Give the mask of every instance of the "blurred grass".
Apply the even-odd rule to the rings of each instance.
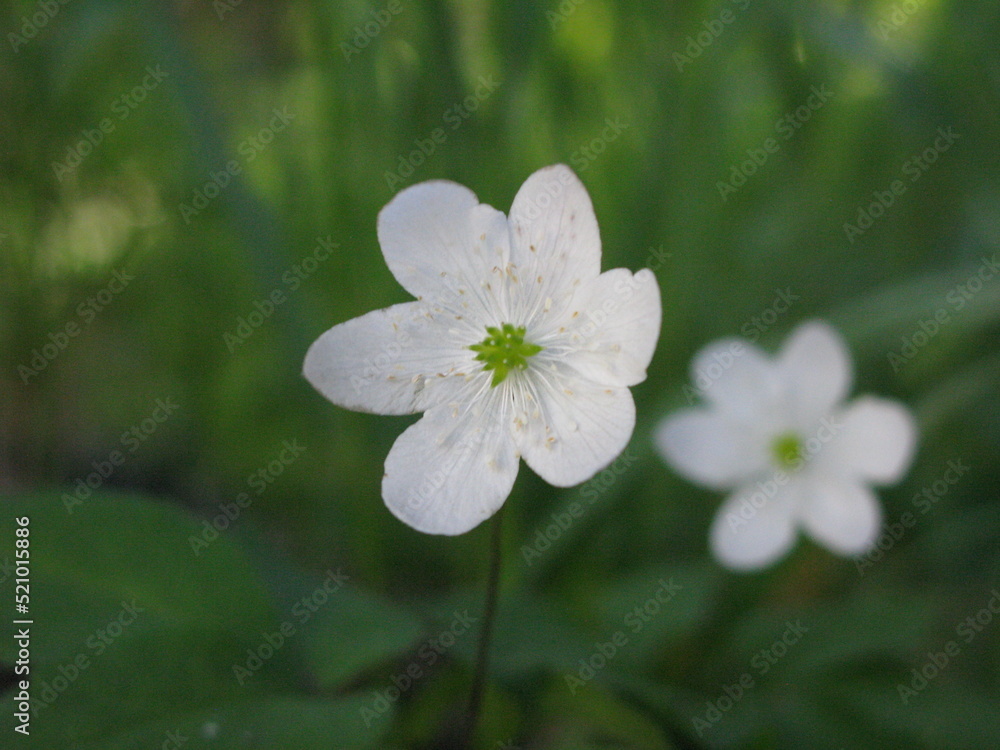
[[[1000,745],[989,702],[999,699],[1000,638],[987,628],[919,698],[903,705],[896,689],[1000,583],[998,495],[1000,282],[993,278],[959,310],[947,297],[998,250],[998,18],[989,2],[925,2],[908,15],[894,2],[648,4],[587,0],[578,3],[402,2],[384,25],[385,3],[238,2],[219,17],[219,3],[81,0],[62,6],[22,45],[10,40],[41,7],[37,2],[5,2],[0,87],[0,481],[9,509],[42,496],[56,509],[30,506],[54,545],[74,536],[82,548],[57,564],[38,533],[39,669],[55,668],[144,580],[190,576],[215,593],[186,603],[203,624],[226,607],[222,584],[233,569],[170,544],[169,522],[135,526],[149,541],[120,534],[135,519],[102,494],[90,502],[104,524],[65,515],[57,497],[123,445],[122,434],[149,417],[156,398],[174,398],[181,408],[128,455],[104,488],[142,493],[141,513],[174,513],[196,527],[237,496],[292,438],[307,446],[222,536],[254,561],[243,582],[277,610],[341,566],[394,635],[351,663],[362,603],[326,613],[308,643],[340,643],[320,665],[305,642],[274,663],[287,677],[261,687],[257,747],[330,747],[325,727],[365,725],[348,701],[368,701],[461,606],[479,611],[485,530],[455,538],[424,537],[397,523],[380,501],[382,462],[397,434],[413,420],[347,413],[323,401],[299,375],[306,345],[333,324],[408,298],[382,262],[375,234],[376,213],[393,196],[385,177],[438,127],[447,137],[401,184],[436,178],[454,179],[505,212],[522,180],[542,165],[565,161],[577,171],[594,200],[604,246],[603,267],[642,267],[658,247],[665,323],[648,381],[634,390],[640,417],[630,452],[638,458],[540,561],[527,567],[520,549],[583,489],[552,490],[523,466],[506,514],[507,569],[484,748],[508,740],[523,747],[981,747]],[[919,456],[903,484],[880,493],[891,521],[956,458],[971,470],[866,574],[806,542],[775,570],[755,576],[728,575],[706,556],[706,531],[719,497],[684,483],[654,458],[648,434],[663,413],[682,404],[690,356],[710,338],[753,331],[772,349],[796,323],[818,315],[842,327],[856,357],[856,389],[899,398],[916,408],[922,428]],[[228,654],[257,633],[236,620],[230,628],[194,636],[171,623],[147,624],[119,661],[100,663],[37,722],[53,734],[32,746],[149,747],[171,717],[172,692],[157,686],[191,647]],[[467,690],[472,638],[461,642],[393,707],[386,743],[431,747]],[[591,683],[585,700],[569,695],[562,677],[614,632],[633,599],[671,571],[686,588],[672,609]],[[701,737],[692,723],[782,630],[786,619],[800,616],[817,628],[786,663],[798,676],[765,681]],[[938,127],[952,127],[961,137],[853,244],[843,228],[934,141]],[[725,202],[716,187],[769,136],[781,147]],[[950,323],[897,372],[888,357],[944,306]],[[207,681],[204,700],[227,700],[235,684],[210,654],[177,682]],[[96,702],[118,669],[122,685],[143,683],[143,715]],[[288,297],[245,342],[229,349],[225,339],[275,289]],[[242,170],[188,222],[179,209],[232,159]],[[83,328],[43,370],[24,381],[20,369],[70,321]],[[61,180],[53,166],[106,117],[116,127]],[[824,84],[835,94],[785,141],[775,126]],[[69,564],[91,572],[103,564],[121,573],[107,601],[66,573]],[[726,8],[734,19],[680,72],[674,59]],[[114,106],[157,64],[169,74],[122,120]],[[285,278],[328,235],[339,249],[294,288]],[[102,292],[117,269],[135,278],[88,322],[77,309]],[[457,128],[445,117],[491,75],[500,83]],[[752,321],[767,311],[779,288],[802,298],[762,331]],[[265,146],[253,141],[283,108],[295,118]],[[380,30],[354,55],[343,50],[371,22]],[[143,572],[147,546],[163,549],[157,571]],[[608,118],[626,126],[614,140],[600,141]],[[350,682],[330,691],[322,678],[346,670]],[[360,732],[357,746],[384,746],[376,735]],[[222,720],[192,713],[192,728]],[[269,736],[281,722],[300,730]]]

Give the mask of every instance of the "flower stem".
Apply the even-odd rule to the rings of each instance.
[[[488,665],[488,654],[491,640],[499,590],[502,550],[501,540],[503,505],[491,520],[491,543],[489,577],[480,633],[475,671],[470,693],[465,735],[465,746],[471,750],[474,743],[474,736],[481,708]]]

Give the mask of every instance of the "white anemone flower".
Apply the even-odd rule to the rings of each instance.
[[[711,343],[695,356],[691,374],[709,406],[683,410],[661,421],[655,436],[660,453],[676,471],[694,483],[718,490],[732,490],[715,517],[710,534],[710,547],[719,561],[733,569],[748,570],[768,566],[792,548],[798,528],[837,554],[854,555],[867,551],[876,541],[882,517],[879,501],[869,486],[895,483],[907,469],[915,450],[916,428],[909,411],[897,402],[865,395],[843,405],[851,386],[852,364],[843,338],[826,323],[814,321],[799,325],[774,359],[751,344],[732,338]]]
[[[629,387],[644,381],[661,326],[659,290],[653,272],[616,269],[600,273],[601,247],[596,217],[586,189],[568,168],[560,164],[533,173],[517,193],[508,218],[461,185],[445,181],[428,181],[400,191],[378,215],[378,236],[385,261],[398,282],[416,298],[337,325],[318,338],[305,356],[304,375],[326,398],[345,408],[387,415],[425,413],[397,438],[386,460],[381,494],[390,512],[421,532],[452,535],[466,532],[494,514],[509,496],[521,458],[548,483],[562,488],[583,482],[612,462],[626,447],[634,428],[635,410]]]

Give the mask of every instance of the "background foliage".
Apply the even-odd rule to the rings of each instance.
[[[555,491],[524,469],[506,506],[503,593],[480,748],[979,748],[1000,746],[1000,628],[988,606],[1000,585],[998,493],[1000,280],[982,270],[998,249],[999,19],[993,2],[885,1],[636,3],[610,0],[321,2],[4,1],[0,83],[0,435],[3,746],[47,748],[154,748],[183,735],[185,748],[441,748],[466,699],[476,632],[460,618],[480,613],[487,529],[456,538],[422,536],[394,520],[378,497],[383,459],[410,419],[353,414],[326,404],[299,375],[306,346],[330,325],[407,298],[381,261],[375,216],[397,188],[434,177],[456,180],[502,211],[531,171],[561,160],[576,169],[596,204],[607,268],[654,266],[663,294],[664,328],[648,381],[634,390],[641,417],[625,460],[584,487]],[[790,558],[764,574],[732,575],[707,556],[707,527],[721,497],[686,484],[652,455],[649,432],[662,415],[686,402],[687,364],[698,347],[719,335],[749,335],[771,351],[796,323],[818,315],[846,334],[857,362],[856,390],[899,398],[914,408],[921,426],[919,455],[904,482],[882,493],[888,529],[880,559],[863,566],[802,541]],[[29,741],[11,731],[15,650],[9,630],[14,517],[31,517],[34,696],[48,683],[56,697],[34,718]],[[952,641],[961,651],[905,703],[899,689]],[[610,642],[620,630],[628,640],[582,688],[565,680]],[[124,459],[81,504],[65,498],[116,451]],[[960,136],[913,178],[915,159],[933,147],[940,127]],[[669,583],[680,589],[653,614],[633,614]],[[242,668],[283,632],[283,644],[241,679]],[[204,524],[227,511],[238,518],[214,537]],[[395,701],[391,689],[414,664],[420,673]],[[337,245],[326,261],[308,264],[320,239]],[[586,511],[563,530],[557,522],[574,501]],[[942,481],[952,461],[970,467],[953,485]],[[306,447],[299,457],[280,463],[285,440]],[[779,289],[797,299],[781,314],[772,306]],[[158,399],[178,407],[160,423],[153,420]],[[818,109],[808,109],[813,88],[833,93]],[[977,614],[980,624],[967,642],[959,628]],[[283,301],[251,324],[276,290]],[[808,629],[789,646],[788,623]]]

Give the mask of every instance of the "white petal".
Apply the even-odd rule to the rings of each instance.
[[[416,413],[453,398],[465,385],[466,375],[478,370],[471,351],[463,347],[461,336],[448,328],[446,316],[434,315],[424,303],[410,302],[375,311],[330,328],[313,343],[306,354],[303,373],[312,385],[335,404],[353,410],[392,415]]]
[[[678,473],[693,482],[715,489],[729,489],[746,478],[764,469],[769,464],[764,444],[749,434],[745,428],[717,410],[687,409],[674,414],[660,422],[655,434],[655,441],[661,455]]]
[[[461,185],[445,181],[429,181],[402,190],[381,211],[378,218],[378,238],[388,267],[403,287],[413,295],[444,306],[453,311],[483,296],[483,285],[500,278],[509,261],[509,233],[506,219],[502,213],[479,202],[474,193]]]
[[[537,334],[529,334],[531,340],[552,350],[549,356],[557,356],[584,377],[597,383],[610,386],[628,386],[643,382],[659,336],[661,312],[659,289],[653,272],[645,268],[634,275],[627,269],[620,268],[608,271],[581,285],[570,307],[551,321],[543,311],[532,325]]]
[[[710,545],[713,553],[722,564],[737,570],[752,570],[767,566],[779,559],[791,548],[795,539],[795,502],[800,490],[797,482],[784,476],[785,484],[778,484],[772,477],[765,482],[746,485],[727,498],[714,518],[710,533]]]
[[[862,483],[848,480],[825,481],[814,477],[809,483],[804,500],[800,506],[801,522],[808,533],[818,542],[840,555],[856,555],[868,550],[876,539],[882,517],[880,505],[873,492]]]
[[[535,386],[514,397],[515,415],[518,425],[515,435],[519,449],[526,463],[543,479],[554,486],[568,487],[585,481],[612,462],[627,446],[635,424],[635,406],[628,388],[607,388],[595,384],[550,373],[543,377],[530,370],[517,375],[531,376]]]
[[[528,320],[534,311],[545,306],[559,311],[568,303],[576,286],[597,277],[600,272],[601,246],[598,226],[591,201],[583,185],[573,172],[564,165],[555,165],[538,170],[526,180],[515,197],[510,211],[511,259],[521,286],[519,313]]]
[[[891,484],[900,479],[908,467],[915,452],[917,433],[916,425],[909,411],[899,402],[868,396],[862,396],[854,400],[841,411],[832,416],[830,423],[836,432],[831,444],[830,459],[825,465],[833,470],[839,469],[854,477],[878,484]]]
[[[695,391],[718,406],[728,415],[745,423],[758,424],[763,432],[764,426],[762,421],[783,420],[784,414],[777,414],[784,398],[784,385],[773,363],[755,346],[738,338],[726,338],[709,343],[695,355],[691,367],[691,375]]]
[[[851,385],[852,369],[850,354],[841,335],[829,325],[821,321],[810,321],[799,326],[793,331],[784,345],[778,357],[778,366],[788,386],[793,408],[799,423],[804,428],[808,428],[817,420],[826,415],[847,396]]]
[[[508,497],[517,474],[519,459],[510,429],[509,410],[493,392],[476,409],[445,404],[427,411],[423,417],[399,436],[386,459],[382,490],[384,501],[391,512],[404,523],[424,533],[455,535],[468,531],[493,515]]]

